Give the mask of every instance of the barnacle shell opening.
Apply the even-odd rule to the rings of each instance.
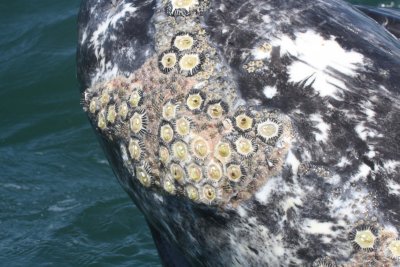
[[[193,37],[188,34],[184,34],[182,35],[177,35],[174,40],[174,46],[180,50],[180,51],[187,50],[191,49],[192,48],[194,44],[194,40]]]
[[[201,60],[199,55],[197,54],[185,54],[180,58],[179,63],[180,70],[184,72],[190,74],[188,75],[193,75],[198,72],[199,69],[201,64]]]
[[[371,231],[372,230],[363,230],[361,231],[357,231],[354,241],[355,242],[363,249],[369,249],[374,247],[376,237],[375,236]]]

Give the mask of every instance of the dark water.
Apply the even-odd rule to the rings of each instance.
[[[1,0],[0,7],[0,266],[160,266],[157,254],[143,217],[117,183],[80,107],[78,89],[75,72],[76,24],[79,0]],[[386,1],[383,3],[399,6],[399,1]],[[377,1],[352,1],[377,5]]]

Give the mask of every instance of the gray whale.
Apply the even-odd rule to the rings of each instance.
[[[145,216],[165,266],[400,266],[400,101],[400,43],[379,25],[344,2],[337,0],[249,0],[123,0],[117,1],[87,0],[82,2],[79,18],[78,77],[82,87],[82,103],[91,123],[121,185]]]

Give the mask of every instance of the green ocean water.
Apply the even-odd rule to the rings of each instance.
[[[80,0],[20,0],[8,1],[2,0],[0,4],[0,266],[160,266],[158,255],[143,217],[120,187],[111,170],[80,106],[75,64],[75,52],[77,40],[76,19]],[[352,1],[372,5],[385,4],[400,7],[400,0],[379,2],[373,1]]]

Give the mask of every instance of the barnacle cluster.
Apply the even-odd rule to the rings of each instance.
[[[156,73],[159,58],[153,58],[143,69],[128,78],[120,77],[87,91],[85,99],[87,111],[99,130],[109,138],[120,142],[126,149],[129,159],[127,163],[132,171],[132,176],[146,188],[159,188],[169,194],[185,196],[190,200],[207,204],[223,204],[244,199],[252,193],[255,188],[271,175],[278,171],[291,139],[291,127],[287,118],[275,112],[245,106],[233,107],[233,103],[227,98],[212,91],[211,87],[196,87],[196,80],[176,73],[165,78],[162,72]],[[278,162],[275,168],[270,168],[268,161]]]
[[[267,178],[279,172],[292,138],[291,124],[288,118],[276,112],[249,106],[238,106],[236,102],[238,98],[234,82],[224,78],[231,74],[222,70],[216,51],[209,43],[207,36],[198,19],[199,14],[207,7],[207,1],[199,0],[169,0],[164,2],[166,15],[165,22],[156,23],[156,47],[157,55],[151,58],[128,78],[120,77],[88,89],[85,96],[85,107],[91,119],[104,136],[118,142],[126,150],[127,158],[124,163],[131,172],[133,179],[145,188],[162,191],[170,195],[182,196],[192,201],[219,205],[234,204],[250,197],[258,186],[265,183]],[[185,15],[185,20],[177,19]],[[272,168],[269,162],[274,162]]]

